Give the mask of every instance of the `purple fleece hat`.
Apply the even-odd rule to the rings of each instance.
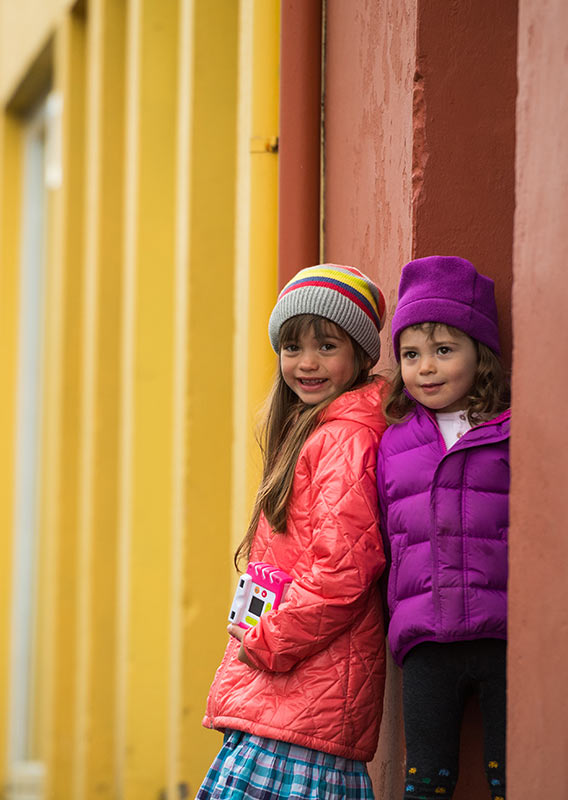
[[[411,325],[426,322],[438,322],[457,328],[491,348],[495,353],[500,354],[497,310],[495,301],[493,280],[480,274],[470,262],[459,257],[441,256],[431,256],[411,261],[403,268],[399,288],[399,300],[392,321],[392,336],[396,360],[400,359],[399,340],[402,330]]]

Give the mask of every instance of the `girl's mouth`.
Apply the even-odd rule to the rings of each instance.
[[[311,379],[299,378],[298,381],[302,386],[309,387],[316,387],[320,386],[325,383],[326,379]]]

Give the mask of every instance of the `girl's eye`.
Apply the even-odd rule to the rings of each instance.
[[[296,352],[298,349],[298,345],[297,345],[293,343],[290,343],[282,345],[282,350],[289,353]]]
[[[335,345],[331,343],[322,343],[321,348],[324,352],[328,352],[335,349]]]
[[[438,348],[438,351],[440,355],[444,355],[448,354],[452,352],[452,349],[448,346],[442,346]]]
[[[418,354],[417,353],[416,351],[405,351],[403,354],[403,358],[407,360],[411,360],[416,358]]]

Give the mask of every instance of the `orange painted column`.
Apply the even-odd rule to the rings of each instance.
[[[396,292],[401,266],[412,256],[412,211],[411,196],[413,137],[412,98],[416,43],[417,0],[348,1],[341,0],[327,5],[325,84],[324,260],[355,265],[376,279],[384,290],[390,319],[396,303]],[[381,366],[385,366],[391,353],[388,330],[384,330]]]
[[[568,246],[568,152],[565,139],[568,122],[568,96],[565,89],[567,57],[568,6],[564,0],[521,0],[519,4],[519,94],[517,104],[517,203],[515,217],[513,317],[513,410],[510,560],[509,729],[508,796],[517,800],[549,797],[568,798],[568,697],[565,686],[568,675],[568,592],[566,574],[568,559],[568,433],[564,420],[568,391],[566,310],[568,306],[568,272],[565,265]]]
[[[420,257],[436,253],[458,255],[470,259],[480,271],[495,279],[503,352],[509,355],[511,339],[510,303],[512,274],[513,219],[515,203],[514,185],[517,16],[517,0],[504,0],[498,3],[470,3],[463,0],[454,4],[459,13],[449,14],[447,5],[423,1],[419,3],[416,70],[414,77],[413,230],[413,256]]]
[[[449,14],[445,5],[421,1],[418,16],[416,71],[414,77],[413,127],[414,133],[412,203],[413,207],[413,257],[420,257],[435,253],[460,255],[471,260],[479,270],[495,280],[501,339],[505,362],[511,361],[511,304],[513,225],[515,202],[515,127],[517,20],[517,0],[490,4],[458,2],[459,13]],[[490,796],[483,768],[483,734],[478,702],[472,699],[466,707],[461,739],[460,774],[454,800],[484,800]]]
[[[324,260],[356,265],[376,279],[386,293],[389,321],[395,308],[400,271],[406,260],[431,254],[458,255],[470,258],[479,269],[496,280],[504,352],[511,352],[510,298],[513,242],[517,0],[494,4],[471,3],[459,0],[451,6],[421,0],[339,0],[327,4],[325,91]],[[402,797],[404,754],[400,693],[400,671],[390,663],[379,747],[371,772],[377,797]],[[475,703],[466,709],[462,738],[461,773],[454,800],[484,800],[490,796],[483,769],[481,723]],[[387,369],[393,364],[388,325],[379,368]]]
[[[281,5],[280,118],[279,149],[279,213],[278,254],[279,286],[285,284],[298,269],[318,263],[320,244],[320,131],[322,0],[282,0]]]
[[[385,294],[389,321],[395,306],[401,266],[412,256],[412,211],[411,194],[413,135],[412,97],[416,42],[417,0],[382,0],[378,2],[341,1],[327,4],[325,98],[324,259],[330,261],[355,265],[378,281]],[[394,800],[402,797],[404,758],[400,671],[389,657],[384,710],[377,754],[369,767],[376,798]],[[392,362],[389,328],[385,328],[379,369],[386,370]]]

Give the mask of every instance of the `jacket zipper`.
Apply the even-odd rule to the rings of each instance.
[[[434,535],[432,545],[433,571],[433,579],[436,583],[435,588],[433,585],[433,596],[436,618],[439,619],[440,627],[442,629],[442,623],[439,599],[439,594],[438,573],[439,569],[438,548],[436,519],[433,506],[431,505],[433,517],[433,529]],[[435,413],[428,409],[425,409],[428,417],[430,418],[437,431],[443,446],[443,455],[435,470],[432,485],[442,462],[450,452],[447,447],[436,418]],[[491,420],[488,420],[472,427],[464,436],[465,437],[469,432],[488,425],[503,421],[510,416],[510,408]],[[462,517],[461,522],[462,532],[464,527],[463,512],[463,508],[460,513]],[[460,452],[471,449],[469,447],[465,447],[453,452]],[[475,443],[471,446],[482,446],[486,443]],[[465,624],[469,624],[469,612],[465,614],[468,620]],[[465,592],[464,594],[464,602],[466,602]]]

